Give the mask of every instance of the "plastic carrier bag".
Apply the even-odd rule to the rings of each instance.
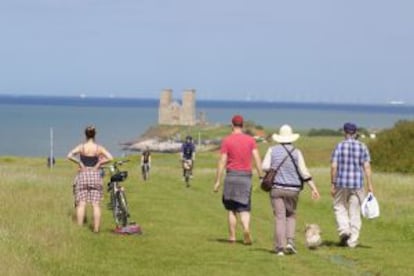
[[[376,218],[380,216],[380,210],[378,202],[373,193],[369,192],[363,201],[361,205],[361,213],[364,218],[371,219]]]

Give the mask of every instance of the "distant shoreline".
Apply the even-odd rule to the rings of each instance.
[[[368,112],[407,113],[414,113],[414,106],[407,103],[401,104],[392,104],[389,102],[380,104],[354,103],[339,103],[317,102],[300,102],[278,101],[268,101],[252,100],[248,101],[234,100],[221,100],[197,99],[196,105],[198,109],[215,107],[216,108],[244,108],[248,109],[253,108],[277,108],[282,109],[287,108],[291,109],[293,108],[315,110],[353,110],[363,112]],[[116,97],[60,96],[34,95],[22,95],[0,94],[0,104],[31,105],[47,105],[70,106],[119,107],[151,107],[156,108],[159,104],[159,98],[153,98]]]

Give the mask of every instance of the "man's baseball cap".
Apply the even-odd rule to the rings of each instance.
[[[233,116],[232,120],[232,124],[235,125],[243,125],[243,117],[240,115],[237,115]]]
[[[344,124],[343,129],[345,133],[352,134],[356,133],[357,129],[357,126],[353,123],[348,122]]]

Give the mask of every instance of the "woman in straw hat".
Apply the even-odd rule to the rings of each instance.
[[[282,125],[278,134],[273,134],[272,139],[278,143],[278,144],[269,148],[262,163],[262,169],[265,171],[273,168],[278,170],[273,186],[270,192],[271,203],[275,217],[274,244],[275,251],[278,255],[291,254],[297,253],[294,242],[296,222],[296,210],[300,192],[305,181],[312,190],[311,194],[313,199],[318,199],[320,196],[318,191],[307,168],[302,154],[300,150],[294,147],[292,143],[298,139],[300,135],[292,132],[292,128],[288,125]]]

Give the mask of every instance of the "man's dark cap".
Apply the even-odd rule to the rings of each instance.
[[[343,129],[345,133],[352,134],[356,133],[357,129],[357,126],[353,123],[348,122],[344,124]]]

